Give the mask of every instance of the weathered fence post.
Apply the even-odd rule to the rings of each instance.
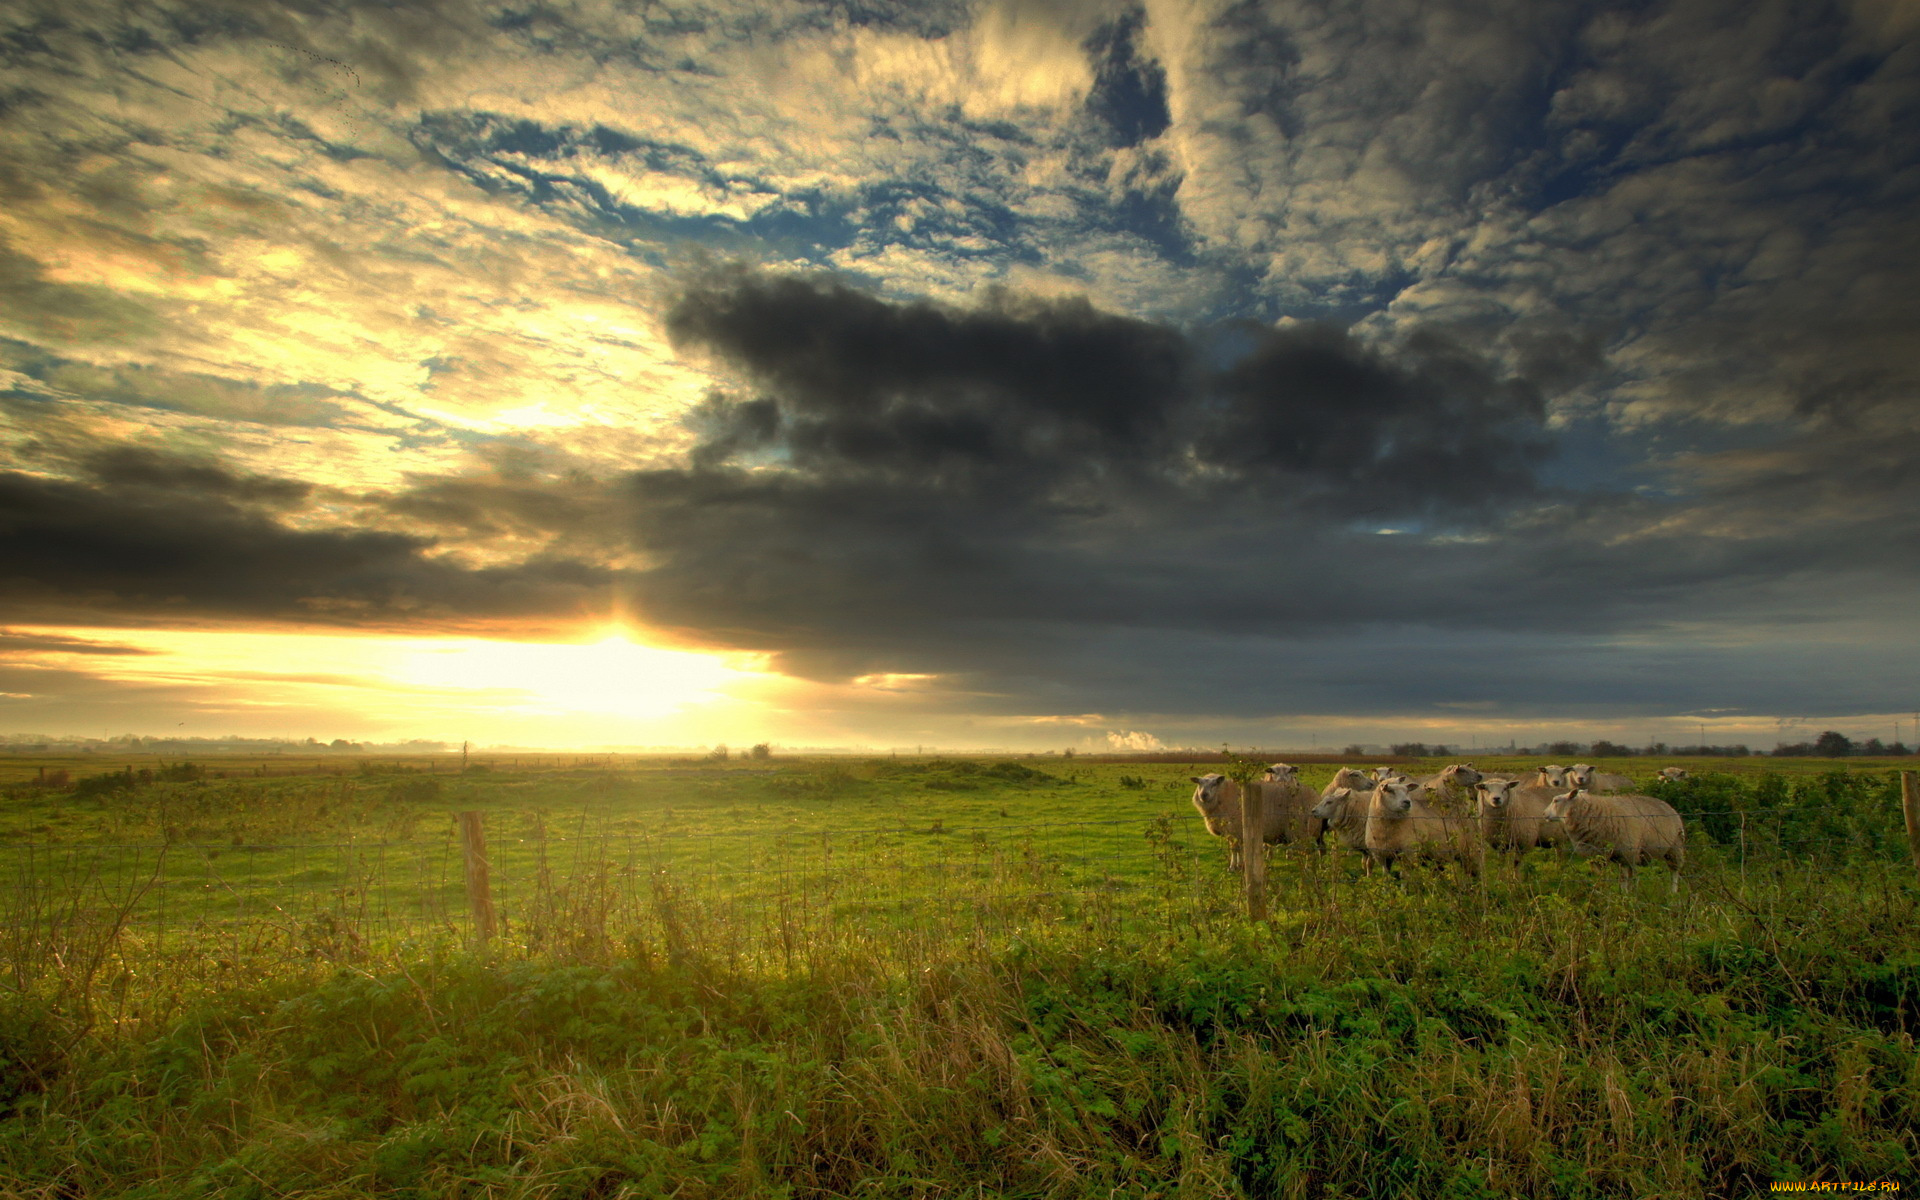
[[[1266,918],[1266,860],[1264,834],[1264,791],[1256,779],[1238,780],[1241,799],[1241,856],[1245,893],[1249,919],[1258,922]]]
[[[486,946],[496,931],[495,913],[491,895],[489,869],[481,813],[474,811],[464,811],[457,814],[464,856],[466,888],[478,938],[482,947]]]
[[[1911,853],[1916,870],[1920,870],[1920,775],[1913,771],[1901,771],[1901,778],[1904,815]]]
[[[1266,768],[1254,760],[1234,754],[1223,745],[1224,772],[1239,790],[1240,818],[1239,841],[1240,861],[1249,920],[1262,921],[1266,916],[1266,881],[1264,792],[1257,781]]]

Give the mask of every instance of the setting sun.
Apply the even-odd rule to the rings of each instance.
[[[721,687],[754,674],[710,653],[660,648],[633,642],[623,632],[612,631],[593,643],[519,643],[467,640],[419,644],[404,655],[396,675],[407,684],[518,693],[518,697],[501,697],[509,706],[537,712],[581,712],[641,719],[665,717],[687,706],[719,698]]]

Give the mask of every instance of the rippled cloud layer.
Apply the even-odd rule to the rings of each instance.
[[[676,645],[759,656],[794,689],[765,718],[831,740],[965,728],[953,741],[1042,741],[1084,718],[1122,738],[1476,719],[1622,721],[1881,715],[1912,706],[1920,471],[1915,150],[1920,24],[1911,5],[1367,3],[613,4],[17,5],[0,26],[0,623],[0,666],[28,673],[0,698],[0,725],[23,729],[77,695],[144,712],[77,630],[110,626],[542,639],[618,619]]]

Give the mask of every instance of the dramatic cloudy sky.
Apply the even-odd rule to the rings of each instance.
[[[1500,740],[1571,734],[1772,744],[1830,727],[1889,738],[1920,704],[1920,303],[1920,5],[1908,0],[1086,2],[337,2],[25,0],[0,13],[0,732],[472,737],[499,742],[1074,745]]]

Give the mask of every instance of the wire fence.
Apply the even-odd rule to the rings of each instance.
[[[490,813],[489,865],[500,952],[590,954],[618,948],[675,955],[697,946],[747,955],[787,957],[825,944],[895,955],[928,940],[1002,936],[1035,922],[1087,919],[1118,927],[1148,910],[1227,910],[1232,881],[1217,869],[1202,870],[1211,839],[1195,820],[1060,822],[997,828],[895,828],[714,832],[634,832],[584,818],[565,833],[550,831],[543,816],[516,824]],[[461,844],[451,832],[440,838],[396,842],[284,842],[237,845],[33,844],[0,848],[0,971],[22,989],[46,971],[86,976],[108,957],[158,959],[189,952],[215,963],[277,954],[346,961],[410,944],[469,944],[476,932]]]
[[[489,813],[487,856],[499,952],[679,954],[724,946],[729,954],[792,960],[824,945],[890,956],[951,937],[1001,938],[1037,924],[1075,922],[1111,938],[1236,918],[1240,880],[1226,869],[1223,843],[1191,812],[1136,819],[945,827],[944,822],[854,829],[637,830],[586,814],[561,826],[544,814]],[[224,844],[44,843],[0,847],[0,970],[19,988],[48,971],[83,975],[107,959],[195,954],[215,964],[263,954],[347,961],[406,945],[470,944],[477,934],[462,844],[451,828],[441,838]],[[1809,845],[1828,858],[1899,856],[1889,823],[1842,813],[1825,824],[1809,811],[1718,809],[1687,813],[1696,870],[1764,870],[1807,858]],[[1319,898],[1351,877],[1358,861],[1330,835],[1325,857],[1294,847],[1272,848],[1272,888]]]

